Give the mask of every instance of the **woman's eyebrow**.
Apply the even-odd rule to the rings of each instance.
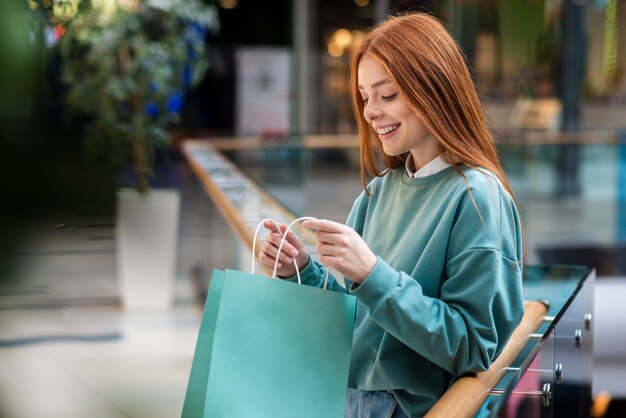
[[[372,84],[371,87],[372,88],[376,88],[386,84],[391,83],[391,80],[389,79],[383,79]],[[363,89],[363,86],[361,85],[357,85],[358,89]]]

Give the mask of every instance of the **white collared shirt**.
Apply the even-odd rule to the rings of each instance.
[[[415,178],[426,177],[439,172],[450,166],[451,165],[444,161],[440,155],[436,157],[428,163],[415,172],[413,172],[411,168],[413,165],[413,159],[412,154],[408,154],[405,164],[405,168],[409,176]]]

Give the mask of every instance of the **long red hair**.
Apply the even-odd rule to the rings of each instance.
[[[353,105],[360,138],[361,178],[365,189],[367,181],[367,173],[374,176],[383,176],[388,170],[404,165],[408,152],[398,156],[389,156],[384,153],[377,135],[364,116],[364,104],[358,89],[357,69],[362,58],[365,54],[379,61],[391,77],[402,97],[422,121],[443,149],[442,159],[455,166],[459,163],[472,167],[481,167],[495,174],[509,194],[514,198],[512,190],[500,163],[496,147],[463,55],[454,40],[440,21],[426,13],[414,13],[388,18],[369,32],[353,55],[351,69],[351,89]]]

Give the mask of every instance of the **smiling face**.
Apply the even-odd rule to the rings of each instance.
[[[409,151],[412,155],[417,170],[441,153],[441,147],[426,128],[421,119],[409,106],[398,90],[391,77],[377,60],[366,54],[360,60],[357,71],[358,87],[364,106],[364,117],[377,133],[385,154],[396,157]]]

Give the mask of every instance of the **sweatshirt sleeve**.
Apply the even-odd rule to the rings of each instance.
[[[523,304],[521,286],[521,261],[501,251],[501,239],[515,236],[520,231],[515,231],[517,223],[510,217],[516,214],[511,211],[501,212],[502,194],[494,201],[489,197],[485,198],[480,191],[473,191],[474,206],[470,198],[459,207],[447,247],[444,276],[441,280],[440,294],[437,298],[425,295],[419,281],[405,273],[397,271],[379,258],[373,270],[360,286],[351,285],[350,290],[368,309],[373,319],[383,328],[423,357],[455,375],[486,370],[504,346],[523,314]]]
[[[300,272],[301,283],[312,287],[322,288],[326,277],[327,268],[320,263],[310,258],[306,267]],[[335,278],[332,274],[329,273],[327,289],[333,291],[341,293],[347,293],[347,291]],[[297,283],[298,280],[297,275],[286,279],[289,281]]]

